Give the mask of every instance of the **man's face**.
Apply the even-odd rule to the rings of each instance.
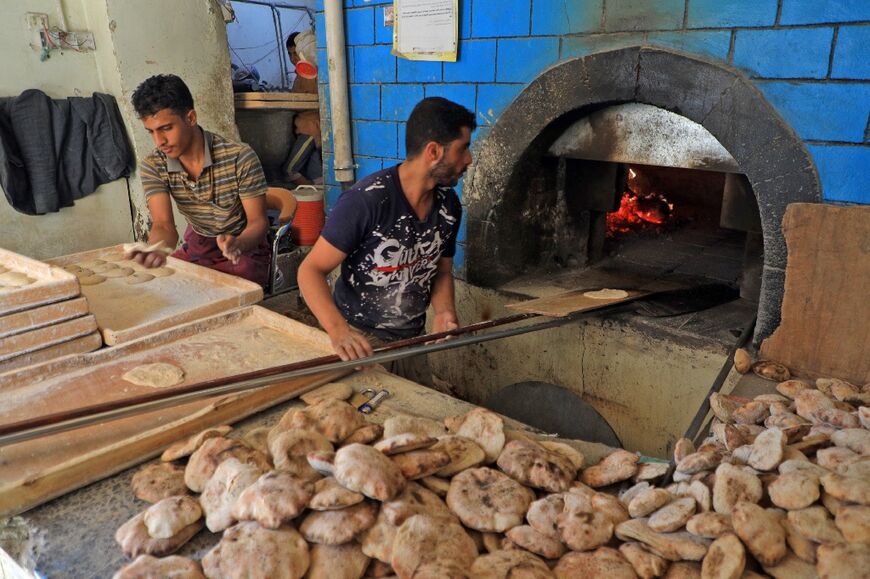
[[[183,116],[180,116],[171,109],[166,108],[159,111],[153,115],[141,119],[152,138],[156,147],[168,157],[177,158],[188,151],[194,138],[196,126],[196,112],[192,109]]]
[[[291,63],[295,66],[300,60],[295,44],[291,44],[291,45],[288,49],[288,53]]]
[[[462,127],[460,137],[452,141],[446,146],[442,147],[443,155],[431,170],[431,175],[437,185],[454,187],[473,160],[469,147],[470,146],[471,130],[467,127]]]

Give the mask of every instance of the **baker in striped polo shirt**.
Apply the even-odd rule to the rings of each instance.
[[[270,262],[270,248],[267,242],[266,183],[260,161],[249,146],[227,140],[200,127],[190,91],[183,81],[175,75],[157,75],[149,78],[138,86],[132,97],[133,106],[154,141],[156,149],[141,161],[139,170],[152,223],[148,239],[149,245],[161,242],[174,249],[178,240],[170,198],[189,222],[182,245],[173,253],[174,257],[266,285]],[[148,268],[161,266],[166,261],[163,252],[135,252],[134,259]]]

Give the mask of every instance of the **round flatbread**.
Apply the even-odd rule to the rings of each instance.
[[[514,577],[521,577],[525,579],[552,579],[553,575],[544,561],[531,553],[517,549],[498,550],[490,554],[484,555],[477,558],[471,568],[471,576],[477,579],[510,579]]]
[[[132,274],[125,277],[124,280],[127,284],[133,285],[138,284],[145,283],[154,279],[154,276],[148,273],[140,272],[136,272]]]
[[[152,505],[145,511],[144,522],[150,536],[156,539],[168,539],[174,536],[189,525],[194,523],[202,517],[202,510],[198,500],[188,495],[166,497]]]
[[[348,543],[361,533],[372,527],[375,523],[377,515],[377,507],[371,501],[366,501],[343,509],[311,512],[300,525],[299,529],[304,538],[309,542],[322,544],[337,545]]]
[[[497,463],[501,470],[516,480],[528,486],[553,492],[563,492],[568,490],[578,471],[570,460],[531,441],[515,440],[508,443],[499,456]]]
[[[296,530],[288,526],[284,526],[277,529],[265,529],[255,522],[248,521],[237,524],[225,531],[221,540],[202,560],[203,568],[207,577],[260,577],[274,579],[301,579],[309,567],[310,559],[307,543]]]
[[[252,520],[267,528],[276,529],[300,515],[314,494],[314,485],[309,481],[296,477],[289,473],[278,471],[271,471],[261,476],[254,484],[245,488],[232,508],[232,516],[239,521]]]
[[[233,427],[226,425],[222,425],[213,428],[209,428],[171,445],[161,454],[161,461],[168,462],[188,456],[194,452],[208,439],[225,435],[231,431]]]
[[[353,390],[351,386],[343,382],[331,382],[300,396],[300,397],[307,405],[313,405],[326,399],[330,399],[346,401],[352,396]]]
[[[190,456],[184,472],[185,485],[195,492],[202,492],[207,482],[212,476],[220,463],[229,458],[236,458],[240,461],[256,466],[261,472],[271,470],[272,466],[267,456],[237,440],[221,437],[215,437],[207,440]]]
[[[369,424],[356,430],[348,437],[342,441],[343,446],[356,443],[363,444],[369,444],[379,439],[383,434],[384,430],[382,426],[378,424]]]
[[[483,467],[464,471],[453,477],[447,496],[447,504],[454,513],[458,515],[465,526],[481,531],[492,532],[503,532],[522,523],[529,506],[535,499],[534,492],[502,473],[490,468]]]
[[[406,415],[397,415],[386,419],[384,423],[384,430],[383,437],[390,438],[401,434],[410,433],[437,438],[448,433],[446,427],[441,423],[431,419]]]
[[[317,472],[310,464],[307,457],[308,453],[316,451],[333,452],[333,445],[320,433],[307,430],[293,430],[281,433],[269,442],[269,447],[276,469],[289,472],[301,478],[312,479],[320,477]]]
[[[518,546],[544,558],[551,559],[557,559],[565,552],[565,548],[561,540],[556,539],[538,531],[529,525],[521,525],[508,530],[506,534],[508,539]]]
[[[122,379],[133,384],[155,388],[165,388],[174,386],[184,381],[184,371],[180,368],[172,364],[161,362],[137,366],[122,375]]]
[[[484,450],[486,457],[486,463],[495,462],[504,447],[505,439],[503,419],[494,412],[481,408],[476,408],[455,421],[456,428],[454,433],[474,441]]]
[[[426,436],[413,433],[406,433],[383,439],[373,446],[388,456],[430,447],[437,442],[436,438]]]
[[[365,418],[352,406],[344,401],[327,398],[303,409],[292,409],[285,414],[274,428],[272,436],[278,433],[293,429],[299,429],[317,432],[325,436],[330,442],[337,443],[341,442],[355,431],[367,424]]]
[[[145,512],[141,512],[123,524],[117,531],[115,535],[116,542],[120,545],[125,555],[131,559],[142,554],[147,554],[159,557],[170,554],[176,551],[202,529],[203,523],[199,520],[185,527],[169,539],[157,539],[150,536],[144,521]]]
[[[310,548],[310,566],[306,575],[306,579],[356,579],[363,577],[369,564],[370,558],[363,553],[360,545],[354,542],[341,545],[314,544]]]
[[[460,472],[469,468],[476,467],[484,461],[486,456],[482,448],[475,442],[465,437],[453,435],[446,435],[441,437],[435,445],[429,450],[446,452],[450,458],[450,462],[445,466],[438,470],[436,474],[442,477],[450,477]]]
[[[131,485],[134,494],[137,498],[151,503],[155,503],[165,498],[175,496],[187,494],[188,490],[184,480],[184,468],[168,463],[157,463],[148,465],[138,471],[132,478]]]
[[[232,514],[233,507],[244,490],[254,484],[264,472],[256,466],[241,462],[235,458],[229,458],[219,464],[213,475],[207,482],[200,497],[200,503],[205,515],[207,528],[213,532],[220,532],[231,526],[236,521]]]
[[[168,577],[190,579],[205,579],[199,563],[188,558],[174,555],[168,557],[160,558],[149,555],[140,555],[131,563],[123,567],[111,579],[138,579],[156,577]]]
[[[310,499],[308,506],[310,509],[318,511],[325,510],[337,510],[346,508],[360,503],[366,498],[360,493],[349,490],[339,484],[334,477],[328,477],[317,481],[314,485],[314,494]]]
[[[424,514],[436,517],[444,517],[458,522],[457,518],[449,509],[443,500],[435,493],[414,482],[409,482],[405,489],[398,497],[382,504],[382,511],[389,523],[398,526],[413,515]]]
[[[450,457],[448,453],[442,451],[427,449],[422,449],[398,454],[391,457],[394,463],[398,465],[404,477],[409,480],[415,480],[433,475],[442,468],[450,463]]]
[[[584,292],[582,296],[593,299],[606,300],[623,299],[629,296],[629,294],[626,290],[605,288],[598,290]]]
[[[429,566],[457,567],[461,570],[470,568],[479,553],[473,540],[461,525],[449,519],[424,515],[415,515],[406,520],[399,528],[392,549],[391,564],[400,577],[440,576],[422,573],[422,567]],[[445,577],[450,575],[441,574]]]
[[[335,463],[335,478],[344,487],[361,493],[370,498],[382,501],[391,500],[405,488],[406,480],[398,466],[389,458],[379,451],[372,447],[359,444],[353,444],[340,449],[336,452]]]

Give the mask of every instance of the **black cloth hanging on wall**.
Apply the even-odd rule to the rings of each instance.
[[[40,90],[26,90],[17,97],[0,99],[0,183],[9,202],[16,210],[30,215],[57,212],[60,208],[72,206],[74,201],[91,193],[104,183],[129,175],[132,167],[132,152],[117,104],[111,95],[95,93],[90,98],[74,97],[52,100]]]

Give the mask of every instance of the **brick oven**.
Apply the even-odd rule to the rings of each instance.
[[[780,227],[785,208],[791,202],[820,202],[819,179],[804,145],[758,91],[740,73],[724,65],[657,48],[633,47],[574,59],[550,68],[529,84],[500,117],[479,152],[474,174],[466,185],[468,228],[465,271],[469,282],[492,287],[511,286],[511,281],[524,276],[571,276],[582,284],[582,270],[602,269],[612,284],[686,283],[701,277],[740,285],[742,299],[757,306],[756,342],[769,335],[778,323],[787,254]]]

